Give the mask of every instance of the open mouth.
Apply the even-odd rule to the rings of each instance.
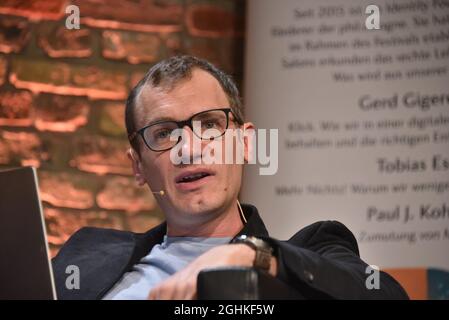
[[[187,171],[179,175],[175,178],[176,186],[180,191],[191,191],[196,190],[206,184],[214,174],[214,173],[205,169],[196,169],[198,170]]]
[[[202,173],[198,173],[186,176],[183,177],[178,180],[177,179],[177,183],[187,183],[199,180],[208,176],[210,176],[210,174],[205,172],[200,172]]]
[[[211,174],[207,172],[197,172],[195,173],[190,173],[184,174],[180,176],[176,179],[176,183],[180,183],[180,184],[184,183],[188,183],[200,180],[206,177],[211,176]]]

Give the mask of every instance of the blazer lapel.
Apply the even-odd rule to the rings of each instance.
[[[251,205],[246,204],[242,204],[242,209],[246,219],[247,219],[247,222],[242,229],[234,238],[244,234],[247,235],[263,237],[268,237],[269,235],[268,231],[259,214],[257,208]]]
[[[116,262],[122,264],[122,270],[111,277],[109,282],[105,284],[103,288],[99,290],[96,299],[101,299],[125,273],[131,270],[134,265],[138,263],[143,257],[147,255],[156,244],[162,243],[164,235],[166,234],[166,224],[165,222],[142,234],[132,233],[132,247],[133,247],[131,251],[127,250],[126,254],[124,254],[121,260]]]
[[[131,257],[135,246],[132,232],[128,232],[88,227],[80,230],[71,237],[57,255],[52,261],[57,294],[58,299],[96,299],[103,290],[115,282],[117,277],[122,274]],[[74,276],[76,276],[75,271],[79,276],[79,288],[73,288],[70,285]]]

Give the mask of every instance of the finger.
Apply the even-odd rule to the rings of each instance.
[[[157,296],[156,299],[159,300],[168,300],[169,298],[170,290],[165,284],[159,288],[157,292]]]
[[[148,296],[148,300],[156,300],[157,298],[157,288],[155,287],[151,290],[150,291]]]
[[[188,289],[184,283],[180,284],[177,284],[175,288],[173,288],[171,299],[174,300],[183,300],[184,298],[185,292],[189,291],[188,290]]]
[[[158,292],[158,296],[157,299],[160,300],[167,300],[180,299],[179,296],[179,291],[182,290],[181,285],[182,287],[182,283],[181,283],[175,279],[171,279],[169,280],[164,282],[164,283],[160,288]]]
[[[186,300],[192,300],[193,298],[196,294],[196,280],[191,280],[193,281],[189,281],[184,287],[184,290],[183,290],[181,299]]]
[[[150,291],[149,295],[149,299],[154,300],[162,300],[166,294],[166,285],[165,280],[164,282],[156,286]]]

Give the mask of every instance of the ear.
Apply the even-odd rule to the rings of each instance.
[[[254,163],[255,159],[255,148],[256,138],[255,133],[256,135],[254,123],[250,122],[245,122],[243,125],[243,133],[244,153],[244,157],[245,163]]]
[[[141,166],[141,163],[139,155],[137,154],[133,148],[129,148],[127,151],[127,155],[130,160],[132,163],[132,167],[134,176],[136,181],[139,186],[142,186],[146,184],[146,180],[145,180]]]

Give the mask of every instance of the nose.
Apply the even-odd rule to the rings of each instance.
[[[193,132],[190,126],[187,125],[182,128],[182,137],[180,141],[181,145],[178,152],[178,156],[182,159],[182,164],[192,164],[201,162],[201,140]]]

